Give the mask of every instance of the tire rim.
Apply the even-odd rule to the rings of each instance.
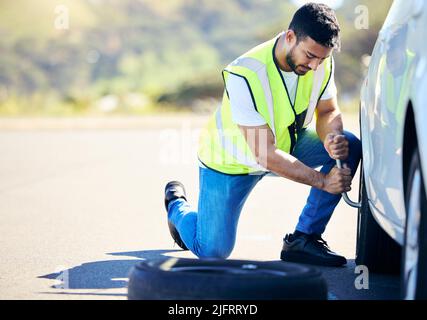
[[[175,272],[192,272],[201,273],[224,274],[230,274],[239,275],[237,274],[245,275],[249,273],[253,274],[266,275],[271,275],[283,277],[287,275],[288,272],[276,270],[269,269],[247,268],[244,265],[240,268],[224,266],[184,266],[180,267],[174,267],[169,270]]]
[[[414,300],[416,295],[417,279],[417,271],[419,252],[419,232],[421,213],[420,207],[421,185],[421,173],[419,168],[417,168],[414,174],[411,186],[411,191],[409,199],[409,203],[407,223],[408,223],[406,232],[404,268],[405,292],[405,300]]]

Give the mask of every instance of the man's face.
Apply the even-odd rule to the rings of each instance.
[[[311,38],[307,37],[300,41],[297,45],[296,36],[291,29],[286,36],[286,41],[288,45],[289,50],[286,55],[286,62],[296,74],[301,75],[305,75],[308,71],[313,70],[317,70],[318,66],[323,63],[324,60],[331,55],[333,49],[328,47],[323,46],[319,44]]]

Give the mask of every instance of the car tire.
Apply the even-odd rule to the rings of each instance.
[[[406,220],[404,242],[402,258],[403,263],[401,280],[402,288],[402,298],[410,300],[417,299],[427,299],[427,277],[426,273],[427,267],[427,204],[426,195],[418,149],[416,148],[412,155],[409,169],[405,195]]]
[[[163,261],[144,261],[137,264],[131,271],[128,284],[128,299],[133,300],[250,300],[306,299],[327,300],[327,285],[320,272],[313,268],[292,263],[288,263],[280,261],[268,262],[237,260],[189,259],[169,258]]]
[[[365,265],[370,272],[399,274],[400,270],[401,254],[402,251],[400,245],[389,236],[378,224],[371,212],[368,201],[364,175],[362,165],[359,192],[359,200],[361,201],[362,205],[358,212],[357,232],[356,251],[356,265]]]

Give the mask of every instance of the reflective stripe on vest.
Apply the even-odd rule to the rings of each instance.
[[[273,133],[275,140],[276,144],[276,133],[275,129],[274,118],[273,99],[269,82],[267,72],[266,65],[261,62],[260,61],[250,57],[240,57],[233,62],[230,66],[240,66],[245,67],[251,70],[256,73],[263,89],[265,98],[268,106],[269,116],[270,114],[271,123],[270,127]]]
[[[229,140],[226,134],[224,134],[224,130],[222,122],[220,108],[216,113],[216,124],[220,141],[222,146],[229,154],[234,156],[240,163],[247,166],[259,171],[265,171],[265,169],[252,159],[249,158],[235,146],[233,142]]]
[[[325,76],[325,68],[323,67],[319,67],[314,74],[313,85],[312,93],[311,94],[309,104],[306,115],[303,127],[307,127],[311,122],[314,114],[317,103],[320,97],[323,80]],[[331,72],[332,74],[332,69]]]
[[[274,123],[273,99],[272,97],[271,90],[267,74],[266,65],[257,60],[253,58],[247,57],[240,57],[230,64],[232,66],[240,66],[245,67],[251,70],[257,74],[263,88],[264,93],[268,107],[269,112],[271,121],[271,129],[275,137],[276,136],[275,132]],[[311,123],[319,97],[322,88],[323,80],[325,76],[325,69],[322,65],[314,74],[313,87],[308,108],[303,127],[307,127]]]
[[[248,174],[267,170],[258,164],[237,124],[232,121],[231,107],[226,85],[229,74],[241,77],[245,80],[252,97],[255,109],[267,122],[269,129],[265,129],[265,142],[267,138],[267,131],[271,129],[276,147],[286,152],[292,152],[297,132],[288,128],[306,127],[312,120],[317,103],[330,78],[332,69],[332,58],[328,58],[315,72],[312,71],[298,78],[298,83],[294,104],[290,99],[280,70],[274,58],[274,49],[278,41],[277,37],[251,50],[234,61],[224,69],[223,73],[225,88],[222,104],[211,118],[206,127],[206,131],[200,138],[199,159],[204,165],[218,171],[229,174]]]

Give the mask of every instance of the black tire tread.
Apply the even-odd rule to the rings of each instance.
[[[363,265],[367,266],[370,272],[383,273],[399,274],[401,263],[401,246],[386,233],[378,224],[372,214],[368,203],[363,171],[363,166],[362,166],[360,182],[360,192],[359,199],[362,203],[362,207],[358,210],[357,236],[356,253],[356,258],[355,260],[357,265]]]
[[[421,178],[422,180],[421,193],[422,197],[421,202],[421,217],[419,233],[419,249],[420,255],[418,258],[418,271],[417,288],[415,296],[415,299],[420,300],[427,300],[427,275],[425,271],[427,267],[427,252],[426,254],[427,246],[427,203],[425,187],[423,180],[423,174]],[[421,169],[418,147],[413,152],[409,169],[406,187],[405,204],[406,211],[407,213],[408,203],[410,196],[412,181],[416,167]],[[405,292],[404,287],[405,283],[404,274],[404,266],[402,266],[401,279],[402,289],[401,291],[403,299]],[[405,258],[405,243],[402,254],[402,262]],[[405,242],[407,235],[407,230],[405,225]]]
[[[129,278],[128,291],[128,298],[132,300],[159,300],[253,300],[296,299],[314,299],[325,300],[327,296],[327,285],[320,272],[313,268],[280,261],[268,262],[237,260],[213,260],[179,259],[174,265],[178,267],[187,266],[210,266],[217,267],[224,266],[236,268],[240,268],[242,264],[254,264],[259,268],[270,269],[287,272],[286,276],[258,274],[250,271],[243,274],[208,273],[200,272],[165,271],[159,268],[160,262],[156,263],[145,261],[139,263],[132,270]]]

